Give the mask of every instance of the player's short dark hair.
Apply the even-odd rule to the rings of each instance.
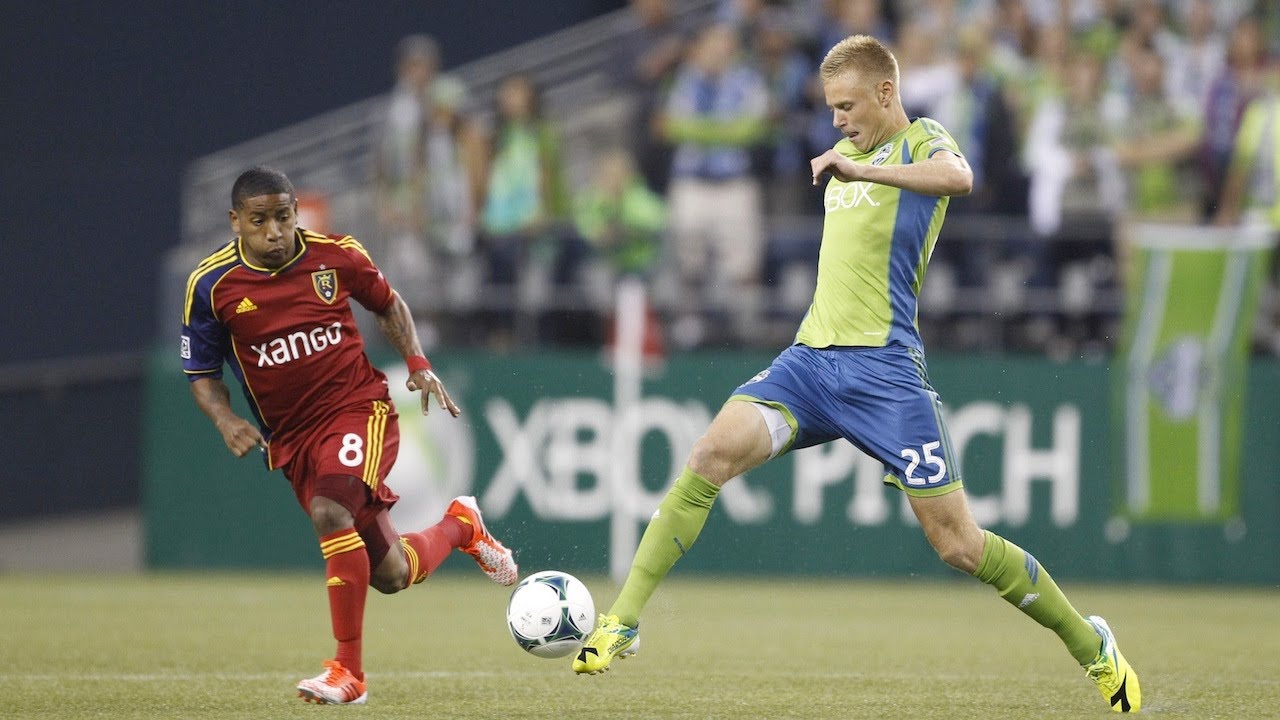
[[[266,166],[256,166],[245,171],[236,179],[231,192],[232,208],[238,208],[243,207],[243,201],[255,197],[266,195],[288,194],[291,198],[296,197],[293,185],[284,173],[274,168]]]

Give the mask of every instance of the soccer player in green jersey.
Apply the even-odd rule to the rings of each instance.
[[[921,340],[915,323],[918,292],[951,195],[968,194],[973,173],[949,134],[933,120],[907,118],[898,95],[898,65],[892,53],[871,36],[852,36],[833,46],[819,68],[827,105],[845,138],[810,163],[815,184],[830,174],[824,195],[825,217],[814,299],[794,341],[768,368],[736,389],[693,449],[683,471],[654,514],[642,538],[623,589],[572,663],[574,672],[593,674],[606,670],[614,658],[636,653],[640,612],[661,580],[696,540],[721,487],[726,481],[788,451],[844,438],[884,464],[885,482],[905,492],[927,538],[944,562],[996,588],[1002,598],[1059,636],[1115,711],[1134,712],[1140,709],[1138,677],[1118,650],[1112,631],[1100,616],[1081,617],[1032,554],[976,524],[969,509],[936,392],[929,383]]]

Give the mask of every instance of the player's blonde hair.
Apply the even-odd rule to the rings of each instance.
[[[853,35],[839,42],[828,51],[820,66],[820,76],[823,82],[827,82],[847,72],[853,71],[858,73],[864,78],[875,83],[890,79],[896,88],[899,81],[899,70],[897,61],[891,51],[875,38],[867,35]]]

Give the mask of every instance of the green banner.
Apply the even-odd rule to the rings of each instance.
[[[1136,520],[1225,520],[1239,512],[1243,406],[1249,341],[1267,261],[1266,234],[1230,229],[1138,225],[1132,228],[1124,345],[1125,376],[1119,391],[1127,515]]]
[[[436,521],[453,495],[475,494],[492,528],[515,548],[524,571],[552,568],[588,573],[607,572],[612,554],[632,551],[616,545],[617,529],[640,531],[722,401],[741,382],[768,366],[772,353],[675,354],[661,374],[645,379],[637,401],[621,409],[615,406],[612,376],[596,353],[495,354],[437,352],[431,358],[464,412],[457,420],[437,410],[424,418],[403,388],[404,366],[385,364],[401,416],[401,450],[389,483],[403,498],[392,513],[398,528],[411,531]],[[1255,366],[1246,442],[1257,450],[1246,456],[1239,514],[1225,524],[1129,523],[1116,499],[1106,366],[1035,359],[938,356],[929,363],[932,380],[941,392],[971,505],[977,520],[1030,550],[1059,577],[1280,583],[1280,521],[1273,509],[1280,505],[1280,424],[1266,415],[1280,405],[1280,365]],[[699,541],[675,572],[884,576],[952,576],[924,539],[901,493],[880,483],[882,468],[846,442],[786,454],[726,486]],[[144,495],[148,564],[153,567],[282,567],[319,565],[315,537],[280,473],[268,473],[257,459],[234,460],[196,407],[169,348],[154,358],[149,391]]]

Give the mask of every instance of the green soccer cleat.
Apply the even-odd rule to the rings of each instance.
[[[621,623],[618,616],[600,614],[594,630],[588,637],[572,663],[573,671],[580,674],[595,674],[607,671],[613,658],[623,658],[636,654],[639,648],[638,629],[629,627]]]
[[[1086,673],[1095,683],[1112,710],[1116,712],[1137,713],[1141,708],[1141,692],[1138,676],[1119,650],[1113,633],[1104,619],[1097,615],[1086,617],[1101,638],[1102,644],[1098,654],[1094,661],[1085,667]]]

